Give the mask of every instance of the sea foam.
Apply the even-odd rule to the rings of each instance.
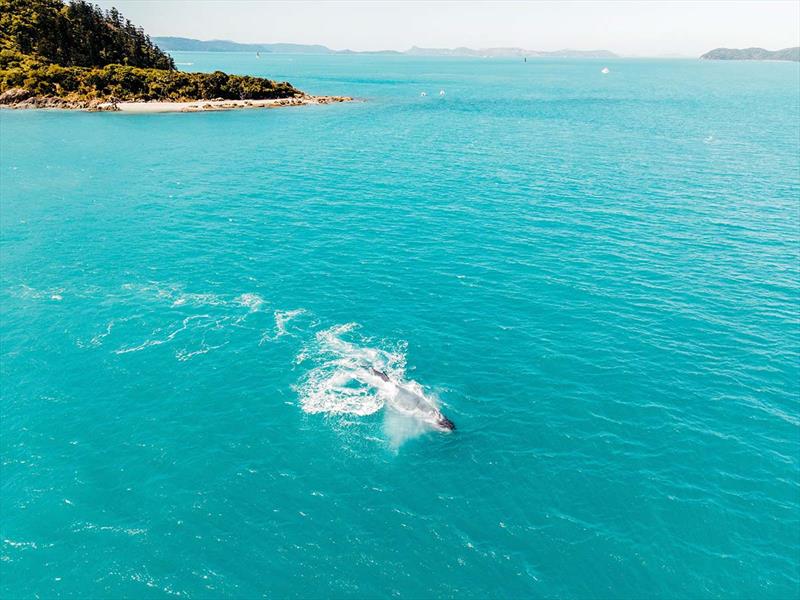
[[[312,414],[368,416],[385,408],[384,431],[391,446],[396,447],[408,439],[432,429],[431,414],[438,414],[438,398],[425,392],[419,382],[405,379],[406,343],[401,343],[390,349],[380,347],[371,339],[357,334],[358,324],[353,322],[336,326],[317,332],[312,343],[303,348],[296,359],[298,365],[309,361],[313,365],[302,378],[296,389],[302,411]],[[395,401],[401,388],[419,396],[423,405],[420,410],[407,411]],[[373,373],[372,368],[387,374],[389,381],[385,382]]]

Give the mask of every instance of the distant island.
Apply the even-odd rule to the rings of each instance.
[[[754,47],[753,48],[739,49],[717,48],[699,57],[705,60],[761,60],[784,61],[791,61],[800,62],[800,47],[785,48],[781,50],[771,51],[762,48]]]
[[[429,56],[490,57],[521,57],[606,58],[617,58],[616,54],[606,50],[572,50],[546,51],[528,50],[516,47],[475,49],[463,47],[450,49],[413,47],[403,52],[392,50],[369,51],[335,50],[320,44],[311,45],[284,43],[242,43],[226,40],[210,40],[206,41],[181,37],[154,37],[154,42],[161,48],[168,51],[244,52],[281,53],[316,54],[383,54]]]
[[[618,58],[616,54],[607,50],[576,50],[566,49],[554,51],[547,51],[531,50],[514,47],[500,47],[477,49],[462,47],[450,49],[442,49],[413,47],[404,54],[423,56],[483,57],[556,58]]]
[[[250,76],[229,75],[219,71],[211,73],[188,73],[177,70],[172,58],[152,41],[141,28],[135,26],[114,8],[106,12],[84,0],[73,0],[66,4],[61,0],[0,0],[0,104],[17,108],[78,108],[98,110],[136,110],[140,103],[158,101],[162,110],[168,110],[173,102],[175,110],[217,110],[240,107],[276,106],[344,101],[350,98],[309,96],[288,83]]]
[[[225,40],[214,40],[204,41],[191,38],[179,37],[154,37],[153,41],[161,48],[167,51],[195,51],[218,52],[246,52],[322,54],[329,54],[337,52],[322,45],[312,45],[281,43],[268,44],[264,43],[241,43]]]

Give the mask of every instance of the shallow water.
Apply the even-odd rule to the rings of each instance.
[[[796,64],[637,60],[486,60],[359,56],[176,54],[186,68],[270,75],[315,93],[356,95],[366,103],[199,114],[137,115],[0,111],[2,458],[0,592],[1,596],[257,597],[788,597],[800,595],[800,415],[800,274],[800,72]],[[459,428],[451,435],[388,414],[379,389],[356,375],[372,363],[437,403]]]

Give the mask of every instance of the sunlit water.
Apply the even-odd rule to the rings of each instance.
[[[5,597],[627,597],[796,597],[800,591],[799,389],[800,75],[797,63],[418,59],[386,56],[282,56],[177,54],[184,68],[276,76],[311,92],[358,95],[365,103],[205,114],[140,115],[2,111],[1,115],[2,439],[0,594]],[[422,419],[392,409],[393,385],[413,390],[457,424],[453,434],[435,431]],[[387,387],[369,369],[387,372]]]

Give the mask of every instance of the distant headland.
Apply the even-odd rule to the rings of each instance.
[[[211,73],[190,73],[178,71],[172,58],[148,37],[141,28],[135,26],[114,8],[106,12],[84,0],[71,0],[67,5],[61,0],[0,0],[0,105],[18,108],[70,108],[96,110],[136,110],[135,103],[159,102],[163,110],[165,103],[175,103],[174,110],[215,110],[244,107],[270,107],[328,103],[351,100],[346,97],[313,97],[295,88],[291,84],[258,77],[231,75],[218,71]]]
[[[465,47],[451,48],[421,48],[415,46],[405,51],[387,50],[368,51],[336,50],[317,44],[267,43],[242,43],[226,40],[202,40],[180,37],[154,37],[154,42],[161,48],[168,51],[242,52],[314,54],[386,54],[393,55],[473,57],[515,57],[604,58],[614,58],[618,56],[607,50],[570,50],[546,51],[530,50],[513,47],[474,49]]]
[[[800,47],[785,48],[781,50],[771,51],[762,48],[755,47],[751,48],[741,49],[717,48],[703,55],[699,58],[706,60],[734,60],[791,61],[800,62]]]

